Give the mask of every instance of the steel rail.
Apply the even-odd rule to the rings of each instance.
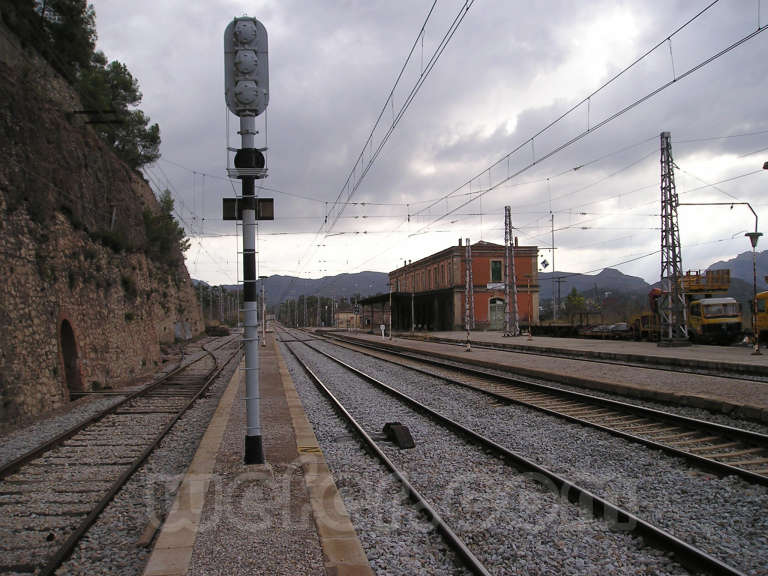
[[[517,386],[556,397],[572,399],[587,406],[601,406],[622,412],[671,423],[694,431],[711,432],[726,438],[732,438],[750,445],[755,445],[768,450],[768,435],[675,414],[631,404],[517,379],[464,366],[458,366],[376,345],[340,339],[355,346],[375,350],[414,361],[483,378],[513,386]],[[768,486],[768,476],[677,448],[664,443],[616,429],[587,419],[569,415],[557,410],[481,388],[470,383],[430,371],[376,356],[369,356],[482,393],[509,404],[517,404],[605,432],[685,459],[703,468],[721,475],[737,475],[752,483]],[[363,355],[367,352],[355,350]]]
[[[706,375],[716,375],[721,378],[744,380],[764,383],[768,383],[768,368],[761,366],[742,364],[733,364],[727,367],[721,366],[716,367],[709,361],[692,361],[670,358],[659,358],[658,364],[650,363],[644,360],[643,356],[635,354],[605,353],[611,357],[599,357],[588,351],[570,350],[559,348],[543,348],[503,343],[472,342],[473,347],[484,349],[533,355],[554,357],[578,360],[587,362],[630,366],[662,371]],[[411,336],[407,334],[400,334],[400,338],[417,341],[440,343],[459,346],[463,346],[465,342],[453,339],[430,336],[425,337]],[[697,367],[703,364],[711,367],[701,369]]]
[[[478,575],[487,576],[491,574],[477,557],[472,553],[464,542],[450,527],[439,514],[409,481],[403,472],[387,457],[370,436],[304,361],[300,358],[291,345],[285,343],[286,347],[318,389],[328,398],[337,412],[341,414],[362,440],[366,448],[386,466],[407,491],[410,499],[415,503],[418,510],[423,511],[448,544],[459,556],[464,562],[469,570]]]
[[[557,492],[596,518],[606,521],[612,529],[627,530],[627,526],[632,526],[628,531],[635,533],[657,547],[672,552],[684,567],[695,570],[701,570],[718,575],[744,576],[744,573],[678,538],[666,531],[643,520],[637,516],[605,500],[536,463],[457,422],[339,359],[310,345],[305,343],[307,347],[324,356],[418,411],[426,415],[445,427],[469,439],[474,443],[502,458],[507,464],[517,468],[521,468],[546,478],[548,482],[535,479],[546,490],[552,490],[553,485],[557,488]]]
[[[415,353],[406,352],[394,346],[367,343],[359,340],[334,336],[331,338],[336,338],[354,345],[375,349],[429,364],[496,380],[503,383],[507,383],[525,387],[538,391],[542,391],[583,400],[610,407],[632,410],[638,414],[664,418],[671,421],[682,422],[701,427],[711,431],[729,435],[768,447],[768,435],[694,418],[687,417],[637,405],[555,387],[494,373],[482,369],[467,366],[459,359],[450,359],[454,364],[450,364]],[[488,367],[489,370],[501,370],[501,368]]]
[[[172,377],[180,373],[208,356],[202,354],[185,365],[181,361],[178,366],[143,388],[126,394],[123,399],[111,406],[89,417],[32,449],[8,462],[0,467],[0,480],[14,473],[23,465],[33,460],[67,440],[88,426],[111,414],[124,405],[137,398],[152,391]],[[232,340],[229,339],[217,348],[212,350],[216,351],[224,346]]]
[[[40,576],[51,576],[70,555],[79,541],[117,494],[155,449],[177,422],[198,399],[202,396],[230,362],[240,351],[240,345],[220,367],[214,354],[203,346],[203,349],[214,359],[214,367],[208,374],[203,377],[204,381],[200,388],[166,424],[153,440],[121,475],[115,480],[110,488],[94,506],[89,514],[83,519],[75,530],[48,560],[40,572]],[[213,350],[219,350],[232,341],[231,339]],[[187,365],[185,369],[197,362],[199,359]]]
[[[140,467],[178,420],[208,389],[214,380],[239,352],[239,345],[220,367],[214,352],[233,342],[231,338],[217,346],[203,347],[203,352],[186,364],[181,364],[151,384],[128,395],[125,399],[93,416],[9,463],[2,469],[8,474],[14,472],[27,463],[44,454],[103,418],[116,412],[128,402],[158,390],[161,386],[207,357],[213,358],[214,367],[196,379],[201,385],[166,423],[161,431],[111,484],[82,520],[78,521],[72,526],[73,530],[62,544],[45,559],[40,559],[40,563],[34,566],[36,574],[52,575],[69,556],[79,541],[122,487]]]

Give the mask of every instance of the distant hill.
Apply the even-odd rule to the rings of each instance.
[[[576,274],[565,272],[555,272],[554,277],[562,279],[560,286],[560,298],[565,298],[574,287],[581,293],[596,291],[603,292],[607,291],[634,294],[645,294],[652,288],[645,280],[639,277],[626,275],[616,269],[606,268],[596,275]],[[543,300],[552,298],[552,273],[539,272],[540,298]]]
[[[714,263],[707,268],[708,270],[721,269],[729,269],[731,274],[732,284],[734,279],[740,279],[748,283],[751,294],[753,282],[753,275],[752,252],[747,251],[740,254],[734,258],[726,261],[719,261]],[[768,273],[768,250],[761,252],[757,252],[757,283],[758,291],[763,291],[768,289],[768,284],[766,284],[765,277]]]
[[[383,272],[366,271],[353,274],[342,274],[315,279],[310,279],[278,275],[268,277],[265,282],[268,306],[273,306],[284,301],[297,298],[301,295],[331,297],[331,296],[348,298],[357,293],[364,297],[387,292],[388,273]],[[595,291],[599,293],[611,292],[617,295],[646,295],[653,286],[640,277],[626,275],[615,269],[607,268],[596,274],[582,274],[557,271],[554,275],[562,279],[560,286],[560,294],[563,299],[575,287],[577,291],[591,297]],[[746,301],[752,298],[752,252],[744,252],[733,259],[714,263],[706,269],[722,269],[727,268],[731,270],[731,287],[728,294],[740,301]],[[768,290],[764,277],[768,274],[768,250],[758,254],[758,290]],[[552,299],[552,273],[539,272],[540,300]],[[237,286],[224,286],[228,289],[235,289]],[[201,281],[193,280],[195,286]]]
[[[388,274],[381,272],[366,271],[352,274],[347,273],[315,279],[309,279],[290,276],[274,275],[265,279],[265,286],[267,306],[273,307],[284,301],[295,299],[302,295],[313,297],[318,295],[324,297],[349,298],[356,294],[365,297],[387,291]],[[234,290],[239,288],[235,285],[223,286],[228,290]],[[196,286],[198,281],[194,281]]]

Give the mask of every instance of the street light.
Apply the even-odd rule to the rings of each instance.
[[[759,335],[757,329],[757,295],[756,272],[756,248],[759,238],[763,233],[756,231],[747,233],[744,235],[749,238],[751,243],[753,254],[753,304],[752,323],[754,343],[754,350],[752,355],[761,355],[759,348]]]

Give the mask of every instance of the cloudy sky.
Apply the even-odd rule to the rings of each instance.
[[[456,243],[459,237],[503,243],[504,205],[510,205],[519,243],[539,246],[541,258],[550,261],[553,227],[556,270],[589,273],[610,266],[653,282],[660,276],[659,132],[671,132],[680,202],[750,202],[763,224],[768,221],[768,171],[760,170],[768,157],[768,35],[762,32],[693,73],[685,73],[768,23],[768,0],[721,0],[675,34],[680,27],[710,4],[709,0],[564,1],[450,0],[418,0],[133,1],[95,0],[99,49],[126,64],[142,85],[144,111],[161,126],[163,158],[145,172],[154,188],[170,188],[192,244],[186,258],[191,275],[211,283],[234,283],[240,276],[236,225],[221,220],[221,200],[239,190],[239,182],[227,181],[228,147],[239,147],[238,118],[228,113],[224,102],[223,31],[233,17],[245,15],[259,18],[269,33],[270,105],[258,120],[257,145],[266,146],[269,175],[262,195],[275,198],[276,220],[259,226],[259,273],[312,277],[365,270],[386,271]],[[754,217],[746,206],[680,207],[679,220],[684,269],[695,269],[750,249],[744,232],[754,229]],[[612,120],[603,122],[676,78],[676,82]],[[601,86],[645,53],[645,58],[598,92]]]

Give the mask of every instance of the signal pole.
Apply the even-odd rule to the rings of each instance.
[[[240,179],[242,184],[242,198],[224,199],[224,219],[242,220],[243,229],[244,334],[247,426],[244,449],[244,464],[264,464],[265,458],[262,441],[260,413],[258,311],[255,249],[256,219],[273,219],[273,205],[268,215],[255,194],[255,180],[266,177],[265,159],[262,150],[255,148],[255,118],[266,110],[269,99],[267,33],[262,23],[252,17],[238,17],[229,23],[224,32],[225,80],[225,98],[228,109],[240,118],[241,147],[234,158],[235,169],[228,169],[229,175]]]

